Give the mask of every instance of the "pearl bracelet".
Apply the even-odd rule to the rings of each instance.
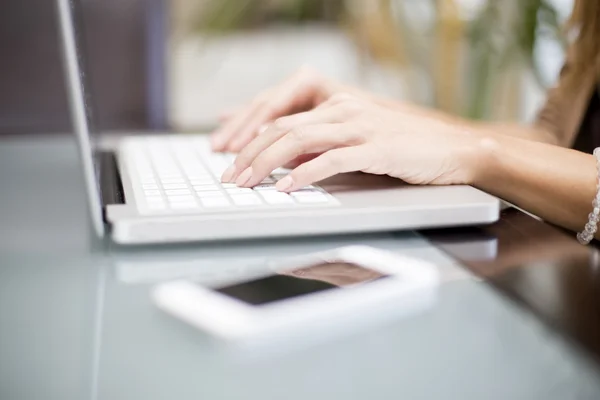
[[[596,191],[596,196],[592,203],[593,209],[589,216],[588,221],[583,231],[577,234],[577,239],[582,245],[586,245],[590,243],[593,238],[598,228],[598,224],[600,220],[600,146],[593,151],[596,162],[598,173],[598,177]]]

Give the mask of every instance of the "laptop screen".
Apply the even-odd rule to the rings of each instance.
[[[102,206],[98,177],[99,173],[96,169],[93,158],[93,149],[89,131],[93,128],[91,102],[89,96],[89,84],[81,47],[82,25],[81,10],[77,0],[56,0],[60,38],[63,51],[63,62],[72,123],[76,138],[83,170],[91,218],[94,229],[99,236],[104,235],[104,228]]]

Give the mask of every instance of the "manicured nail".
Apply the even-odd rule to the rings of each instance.
[[[248,167],[247,169],[242,172],[235,182],[237,186],[241,187],[247,184],[247,183],[252,177],[252,167]]]
[[[293,185],[294,183],[292,177],[289,175],[278,181],[276,185],[276,189],[279,191],[286,191],[290,189]]]
[[[221,182],[226,183],[231,183],[234,177],[236,171],[235,164],[233,164],[227,168],[222,175],[221,180]]]

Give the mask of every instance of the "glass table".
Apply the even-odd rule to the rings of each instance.
[[[600,397],[597,295],[599,276],[595,263],[596,251],[582,247],[564,233],[515,210],[508,210],[497,224],[479,228],[211,244],[123,248],[93,236],[88,221],[82,182],[73,142],[67,137],[43,138],[28,137],[0,142],[0,221],[0,399],[335,399],[396,398],[425,399],[563,399],[568,398],[595,399]],[[192,277],[207,283],[236,278],[264,267],[266,261],[350,244],[365,244],[433,261],[439,268],[443,282],[432,301],[419,312],[305,346],[291,341],[259,353],[223,346],[206,335],[160,312],[153,304],[149,293],[156,283],[178,277]]]

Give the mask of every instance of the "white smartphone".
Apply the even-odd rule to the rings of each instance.
[[[312,329],[321,332],[353,322],[362,325],[376,317],[412,313],[423,309],[432,303],[439,280],[438,268],[428,262],[365,246],[350,246],[272,263],[264,275],[212,288],[206,287],[189,280],[181,280],[160,284],[153,290],[153,297],[159,308],[204,331],[226,340],[272,339],[276,336],[300,335]]]

